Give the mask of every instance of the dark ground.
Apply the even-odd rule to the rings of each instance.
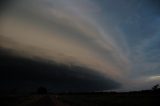
[[[106,93],[76,93],[56,94],[38,95],[21,96],[0,96],[0,106],[159,106],[160,102],[160,92],[148,91],[140,91],[142,92],[137,92],[119,93],[114,92]]]

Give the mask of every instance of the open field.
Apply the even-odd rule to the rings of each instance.
[[[160,102],[160,93],[158,92],[150,92],[146,91],[148,92],[140,92],[122,93],[117,93],[111,92],[113,93],[80,93],[60,94],[56,94],[38,95],[18,96],[1,96],[0,99],[0,106],[141,106],[139,105],[146,106],[159,106]]]

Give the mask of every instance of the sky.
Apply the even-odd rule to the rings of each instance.
[[[59,75],[55,70],[42,71],[46,74],[45,78],[52,77],[49,82],[56,85],[59,81],[55,78],[53,82],[54,77],[61,79],[66,75],[68,79],[73,79],[70,77],[79,78],[77,82],[69,81],[70,85],[85,85],[83,82],[86,80],[88,86],[89,85],[88,89],[95,88],[95,90],[107,90],[113,88],[108,85],[117,85],[115,90],[126,90],[124,91],[133,90],[148,89],[160,82],[160,59],[159,61],[160,53],[160,34],[159,30],[160,24],[160,2],[157,0],[7,0],[2,0],[1,4],[0,25],[0,40],[1,56],[4,60],[4,51],[13,56],[17,57],[13,63],[22,62],[21,58],[26,58],[22,61],[31,61],[27,63],[39,64],[39,67],[35,66],[38,70],[42,67],[41,63],[37,63],[37,61],[42,61],[55,69],[60,70],[55,64],[62,64],[66,67],[67,66],[75,69],[74,72],[67,68],[66,71],[58,71]],[[32,71],[24,70],[26,72],[31,73],[28,75],[36,74],[41,76],[35,77],[35,79],[39,79],[42,77],[39,73],[43,70],[32,73]],[[3,62],[5,61],[9,61],[7,55],[4,61],[1,61],[1,65],[8,64],[12,64]],[[81,71],[74,67],[82,67]],[[88,82],[86,76],[90,76],[90,80]],[[69,85],[62,81],[62,85]],[[43,78],[37,83],[43,82]],[[78,77],[83,75],[83,79]],[[20,68],[28,67],[26,65]],[[102,85],[96,85],[100,83]],[[30,70],[35,70],[34,68]]]

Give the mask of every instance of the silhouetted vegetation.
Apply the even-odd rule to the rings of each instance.
[[[159,84],[157,84],[153,86],[152,89],[154,91],[159,90],[160,88],[159,89]]]
[[[37,93],[40,94],[47,94],[48,93],[47,88],[43,87],[39,87],[37,90]]]

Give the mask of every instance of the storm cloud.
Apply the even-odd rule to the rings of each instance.
[[[0,60],[1,58],[0,65],[1,63],[0,80],[1,80],[0,85],[1,85],[0,90],[4,92],[4,91],[9,93],[10,92],[15,89],[20,93],[21,92],[32,92],[36,91],[37,88],[42,86],[47,88],[51,92],[85,92],[98,91],[114,89],[119,88],[120,84],[110,79],[108,79],[101,74],[97,73],[97,72],[90,69],[79,66],[75,66],[70,65],[70,66],[63,64],[59,64],[55,62],[50,63],[50,62],[45,61],[36,59],[36,60],[19,57],[6,53],[6,50],[1,50],[0,55]]]
[[[122,1],[114,0],[40,0],[16,0],[8,2],[8,6],[5,5],[0,18],[1,25],[0,26],[0,47],[6,50],[9,50],[11,54],[17,55],[21,57],[33,60],[42,60],[50,63],[62,64],[68,66],[77,66],[93,70],[91,71],[85,71],[77,70],[75,74],[76,78],[82,72],[91,72],[100,74],[104,77],[112,80],[122,85],[121,89],[128,90],[149,88],[153,84],[159,82],[159,64],[159,31],[160,19],[158,6],[159,2],[156,0],[120,0]],[[47,73],[55,72],[51,70]]]

